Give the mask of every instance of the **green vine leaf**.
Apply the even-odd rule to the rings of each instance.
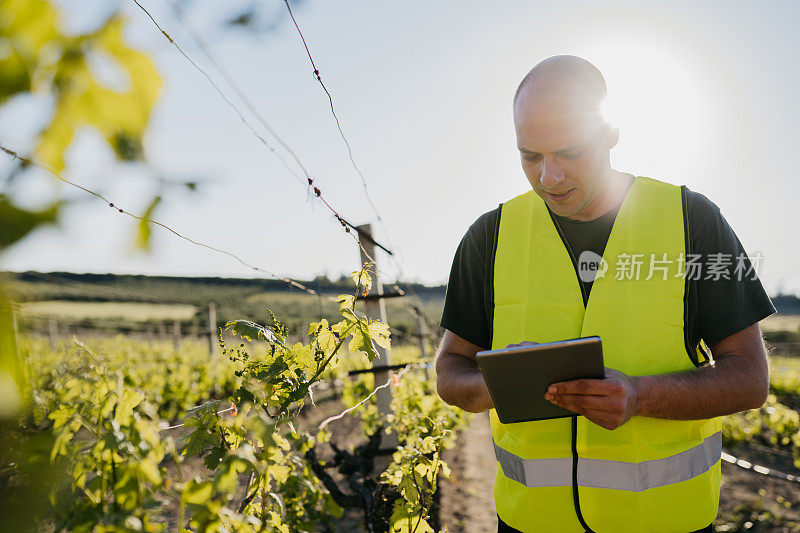
[[[123,37],[125,22],[122,17],[112,16],[97,31],[74,37],[60,36],[59,42],[61,55],[56,64],[53,83],[56,94],[55,112],[39,138],[35,157],[58,173],[63,170],[65,152],[72,142],[78,129],[86,125],[98,130],[106,139],[118,158],[125,161],[139,160],[142,156],[142,137],[161,90],[161,79],[153,63],[147,54],[129,47]],[[94,75],[88,61],[88,54],[94,51],[101,53],[111,59],[127,78],[127,90],[116,90],[101,83]]]
[[[331,355],[335,349],[338,341],[326,319],[321,319],[319,322],[311,323],[308,331],[308,335],[313,338],[316,344],[326,357],[327,356]]]
[[[135,244],[138,249],[145,251],[149,251],[151,247],[151,223],[147,219],[152,219],[155,211],[162,199],[160,196],[156,196],[151,201],[138,223],[137,235]]]
[[[27,210],[15,206],[6,195],[0,193],[0,250],[21,239],[41,225],[55,223],[62,203],[56,203],[42,210]]]
[[[370,321],[368,327],[368,332],[371,339],[380,346],[386,349],[391,349],[390,334],[389,325],[379,321]]]
[[[351,331],[351,339],[347,348],[352,352],[358,351],[366,354],[370,362],[379,356],[372,342],[369,330],[369,325],[363,321],[358,321],[355,327]]]
[[[243,320],[228,321],[225,325],[225,330],[248,341],[264,340],[270,342],[276,342],[277,338],[273,332],[265,327],[251,321]]]
[[[352,295],[348,295],[342,294],[337,296],[336,300],[339,304],[338,309],[340,313],[346,311],[352,313],[352,309],[354,305],[355,301],[355,297]]]
[[[212,498],[213,488],[210,482],[201,482],[195,479],[191,479],[187,484],[182,493],[181,497],[183,501],[189,504],[202,505]]]
[[[356,286],[362,290],[362,295],[366,296],[372,288],[372,274],[371,263],[365,263],[363,269],[359,271],[355,271],[350,274],[350,276]]]

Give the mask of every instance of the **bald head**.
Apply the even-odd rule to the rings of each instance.
[[[617,199],[612,185],[621,182],[624,175],[611,169],[610,150],[619,142],[619,130],[604,119],[601,105],[607,93],[606,84],[602,74],[589,62],[578,57],[561,55],[549,58],[536,65],[521,82],[514,99],[514,123],[522,167],[533,189],[557,215],[578,220],[593,220],[609,210]]]
[[[573,110],[593,113],[599,111],[601,104],[607,93],[607,87],[603,76],[595,66],[580,57],[568,55],[558,55],[546,59],[537,64],[525,77],[520,84],[514,97],[514,112],[516,116],[521,107],[559,104],[572,108]]]

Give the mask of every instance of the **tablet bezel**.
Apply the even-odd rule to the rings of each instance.
[[[578,413],[556,406],[543,398],[546,390],[551,383],[576,379],[600,379],[605,378],[601,339],[598,335],[580,338],[477,352],[476,358],[501,423],[515,423],[577,416]],[[544,379],[534,379],[542,390],[531,392],[530,387],[519,387],[515,390],[507,390],[508,366],[514,367],[515,375],[524,371],[526,375],[532,373],[548,373]],[[520,401],[535,402],[531,409],[531,414],[526,416],[518,415],[509,416],[508,411],[519,411],[518,406]]]

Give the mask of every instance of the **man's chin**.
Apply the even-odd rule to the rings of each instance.
[[[544,200],[549,209],[558,216],[565,218],[568,218],[576,214],[576,208],[572,205],[567,205],[547,199]]]
[[[574,197],[578,191],[573,189],[571,197],[561,201],[554,199],[549,195],[542,191],[536,190],[537,195],[541,198],[552,212],[561,217],[570,217],[577,213],[578,209],[578,203],[576,202]]]

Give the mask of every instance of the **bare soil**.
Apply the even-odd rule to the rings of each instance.
[[[493,499],[493,483],[496,465],[490,434],[488,416],[484,413],[473,417],[472,425],[460,434],[457,447],[444,453],[444,459],[451,468],[451,477],[440,481],[441,499],[440,522],[443,532],[483,533],[496,531],[497,520]],[[722,468],[723,478],[719,513],[715,525],[716,531],[796,532],[800,532],[800,483],[783,480],[754,472],[723,461]],[[799,475],[788,460],[773,457],[768,454],[737,449],[726,452],[756,464]]]
[[[490,433],[488,414],[473,415],[472,424],[459,434],[456,447],[444,452],[443,458],[452,471],[448,479],[440,476],[438,516],[432,520],[443,532],[484,533],[497,531],[497,518],[494,505],[493,486],[496,464]],[[800,533],[800,483],[780,479],[757,473],[723,461],[720,509],[715,525],[717,532],[739,532],[743,531],[793,533]],[[350,450],[365,441],[358,417],[346,416],[330,425],[337,446]],[[791,459],[756,450],[739,448],[725,451],[749,462],[796,475],[800,474],[792,465]],[[305,410],[301,425],[308,429],[315,426],[325,418],[340,411],[342,406],[338,399],[320,399],[315,408]],[[349,508],[335,524],[336,531],[364,532],[362,511]],[[189,459],[182,467],[184,478],[208,474],[199,459]],[[177,515],[176,502],[165,502],[170,528],[175,527]],[[346,481],[334,471],[330,472],[344,491],[350,492]],[[239,501],[244,494],[239,493],[234,501]],[[329,450],[321,449],[324,457]],[[242,486],[247,480],[243,477]]]
[[[443,459],[451,469],[450,478],[440,478],[441,503],[440,522],[443,531],[473,533],[497,531],[497,519],[493,495],[493,482],[497,465],[491,439],[488,413],[474,415],[471,425],[459,435],[457,447],[444,452]]]

